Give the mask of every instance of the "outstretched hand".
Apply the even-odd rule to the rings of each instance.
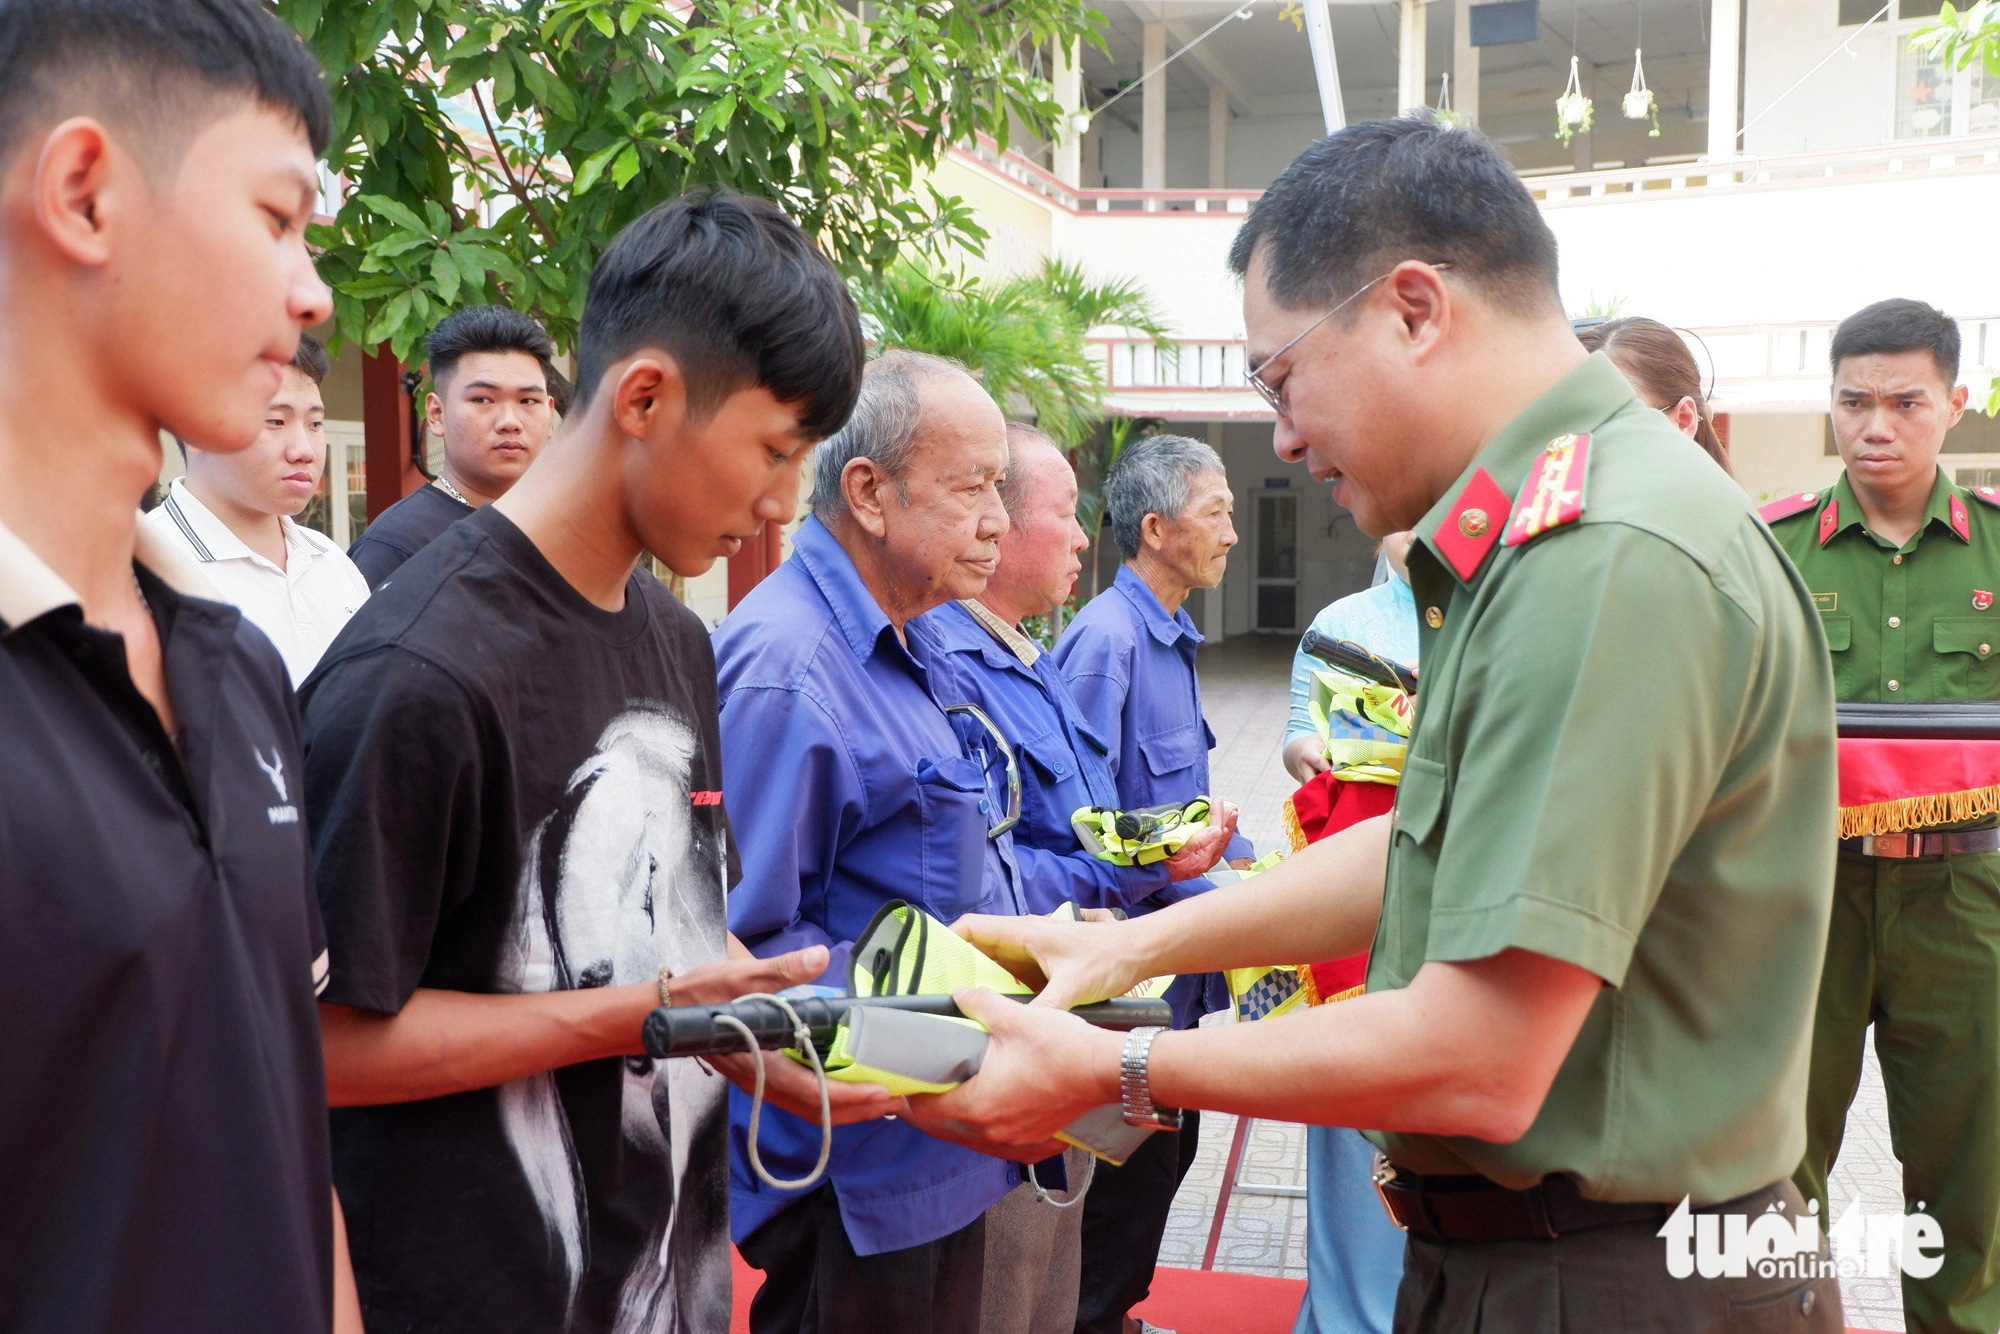
[[[816,980],[825,972],[830,954],[825,946],[818,945],[765,958],[743,955],[703,964],[673,976],[670,983],[671,998],[676,1005],[720,1004],[747,994],[765,993],[772,994]]]
[[[671,978],[670,989],[675,1004],[720,1004],[750,993],[776,994],[790,987],[811,983],[824,974],[830,957],[827,948],[818,945],[765,958],[735,953],[721,961],[701,965]],[[762,1062],[766,1074],[765,1101],[817,1125],[821,1115],[818,1080],[811,1069],[777,1052],[746,1053],[706,1058],[708,1064],[745,1092],[754,1091],[756,1063]],[[828,1101],[835,1126],[876,1119],[904,1111],[904,1100],[878,1085],[828,1081]]]
[[[704,1057],[707,1063],[745,1093],[754,1092],[755,1076],[753,1061],[762,1061],[766,1072],[765,1099],[768,1105],[783,1109],[817,1127],[821,1115],[818,1078],[812,1069],[778,1052],[760,1052],[754,1057],[747,1052],[739,1055]],[[827,1086],[832,1125],[844,1125],[905,1113],[905,1100],[878,1085],[829,1080]]]
[[[1172,882],[1179,882],[1197,877],[1206,873],[1222,860],[1237,829],[1241,812],[1233,804],[1219,803],[1215,809],[1219,818],[1190,837],[1180,850],[1163,861]]]
[[[995,960],[1026,985],[1038,990],[1033,1005],[1065,1009],[1081,1004],[1122,996],[1147,978],[1125,956],[1123,946],[1132,925],[1127,922],[1091,920],[1072,922],[1043,917],[967,915],[953,923],[951,930]]]
[[[961,1012],[985,1025],[991,1035],[977,1076],[947,1093],[909,1097],[909,1120],[927,1133],[999,1157],[1033,1163],[1063,1151],[1055,1133],[1094,1107],[1117,1100],[1117,1072],[1122,1038],[1069,1014],[1010,1001],[985,988],[969,988],[953,993]]]

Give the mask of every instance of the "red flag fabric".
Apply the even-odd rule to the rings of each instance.
[[[2000,812],[2000,740],[1845,738],[1839,740],[1839,778],[1840,836],[1845,837],[1894,833],[1969,820]]]
[[[1390,811],[1396,798],[1396,787],[1381,783],[1336,780],[1331,771],[1323,771],[1300,787],[1286,803],[1284,813],[1295,851],[1345,827]],[[1309,965],[1310,1003],[1317,1004],[1340,998],[1361,988],[1365,979],[1368,956],[1366,952],[1340,959]]]

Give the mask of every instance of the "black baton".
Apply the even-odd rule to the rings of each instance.
[[[781,1007],[769,1001],[752,999],[712,1005],[693,1005],[654,1009],[643,1023],[642,1038],[646,1052],[655,1058],[721,1056],[745,1051],[744,1035],[733,1026],[718,1021],[720,1016],[732,1016],[747,1027],[760,1048],[773,1050],[791,1046],[796,1040],[792,1023]],[[789,1004],[810,1032],[815,1046],[823,1051],[832,1044],[841,1018],[853,1007],[875,1007],[948,1017],[964,1017],[951,996],[813,997],[789,999]],[[1070,1012],[1098,1027],[1123,1031],[1149,1026],[1170,1027],[1173,1021],[1170,1005],[1162,999],[1119,999],[1078,1006]],[[1024,1002],[1032,998],[1018,995],[1011,998]]]
[[[1313,629],[1307,629],[1299,644],[1300,651],[1333,667],[1378,684],[1398,688],[1414,695],[1417,688],[1417,677],[1403,666],[1382,657],[1349,640],[1330,638]]]

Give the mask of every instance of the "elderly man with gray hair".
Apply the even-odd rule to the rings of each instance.
[[[738,606],[716,634],[725,797],[743,873],[729,900],[729,928],[756,955],[784,953],[810,943],[829,946],[828,982],[845,983],[853,943],[885,903],[902,899],[949,923],[966,912],[1024,912],[1010,841],[987,794],[985,766],[966,755],[932,680],[935,641],[914,618],[951,600],[978,597],[995,567],[1008,520],[997,490],[1009,462],[1005,422],[994,402],[957,362],[893,350],[869,365],[850,421],[817,448],[812,515],[797,532],[791,556]],[[928,1137],[903,1120],[837,1128],[825,1183],[800,1193],[778,1190],[754,1175],[747,1162],[748,1099],[732,1100],[731,1233],[745,1259],[767,1275],[750,1309],[753,1332],[971,1334],[979,1328],[986,1211],[1021,1179],[1013,1164]],[[759,1153],[770,1174],[794,1180],[811,1173],[820,1149],[820,1127],[767,1106],[762,1117]]]
[[[1120,805],[1124,810],[1191,800],[1210,791],[1208,755],[1216,740],[1203,715],[1194,658],[1202,638],[1183,606],[1192,589],[1217,586],[1237,538],[1232,522],[1233,500],[1221,459],[1209,445],[1184,437],[1160,434],[1126,449],[1106,479],[1106,509],[1123,562],[1112,588],[1083,607],[1052,653],[1085,719],[1107,743]],[[1122,1168],[1101,1167],[1085,1204],[1078,1334],[1119,1334],[1138,1325],[1127,1313],[1147,1295],[1173,1197],[1195,1156],[1199,1116],[1188,1113],[1178,1134],[1153,1134]],[[1191,1027],[1212,1004],[1208,980],[1191,976],[1173,984],[1176,1027]],[[1208,889],[1208,879],[1175,882],[1131,910],[1139,914]],[[1238,834],[1227,853],[1239,867],[1255,854],[1250,842]],[[1214,1008],[1227,1004],[1226,992],[1214,995]]]

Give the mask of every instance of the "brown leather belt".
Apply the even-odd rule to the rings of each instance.
[[[1958,831],[1923,831],[1840,839],[1840,850],[1867,856],[1896,859],[1978,854],[2000,850],[2000,827]]]
[[[1664,1223],[1678,1204],[1597,1201],[1583,1197],[1570,1176],[1554,1175],[1526,1190],[1509,1190],[1482,1176],[1417,1175],[1399,1170],[1378,1154],[1375,1169],[1375,1186],[1394,1223],[1411,1235],[1432,1242],[1473,1242],[1515,1240],[1552,1240],[1570,1233],[1628,1223]],[[1738,1201],[1729,1201],[1696,1212],[1730,1209]]]

